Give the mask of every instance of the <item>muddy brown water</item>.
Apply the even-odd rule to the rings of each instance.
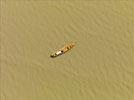
[[[76,1],[66,0],[37,0],[1,0],[1,70],[1,100],[134,100],[134,30],[134,2],[127,0],[108,1],[104,0],[74,0]],[[53,59],[49,55],[70,41],[76,41],[76,46],[68,52]]]

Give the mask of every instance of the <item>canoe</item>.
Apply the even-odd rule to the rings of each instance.
[[[65,53],[71,49],[75,46],[75,42],[70,42],[66,44],[61,48],[50,55],[50,57],[54,58]]]

